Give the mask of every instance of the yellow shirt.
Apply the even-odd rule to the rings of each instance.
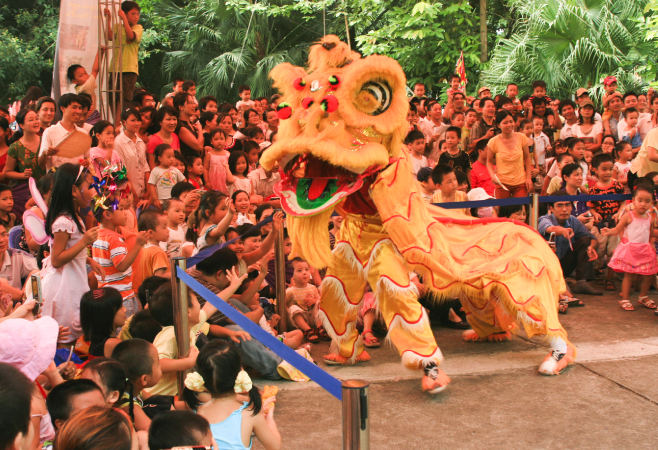
[[[454,202],[463,202],[468,201],[467,194],[461,191],[455,191],[455,197]],[[432,199],[432,203],[444,203],[442,192],[438,190],[433,193]],[[461,209],[455,209],[453,210],[458,211],[464,214],[468,214],[469,208],[463,208]]]
[[[138,74],[138,53],[143,31],[142,25],[137,24],[131,27],[132,30],[135,34],[135,39],[131,42],[128,43],[124,26],[120,23],[115,28],[114,33],[115,39],[117,39],[119,28],[122,34],[122,63],[121,72],[132,72]],[[114,56],[110,67],[114,68],[114,72],[119,70],[118,63],[116,60],[116,56]]]
[[[158,351],[159,359],[167,358],[168,359],[179,359],[175,334],[173,326],[165,326],[162,330],[156,337],[153,344]],[[163,373],[160,381],[154,387],[145,390],[151,395],[178,395],[177,376],[177,372],[171,372],[169,373]],[[206,324],[207,316],[205,311],[201,309],[199,317],[199,323],[191,327],[190,332],[190,343],[196,342],[196,336],[198,332],[202,331]]]
[[[502,135],[496,136],[489,141],[488,146],[496,156],[495,160],[496,172],[500,181],[505,185],[512,186],[524,185],[526,181],[526,172],[524,162],[524,155],[523,148],[528,144],[528,137],[521,133],[515,133],[516,137],[516,143],[513,151],[502,143]]]
[[[637,155],[633,161],[630,170],[630,172],[636,173],[638,177],[643,177],[651,172],[658,171],[658,162],[651,161],[648,157],[648,146],[658,150],[658,128],[653,128],[647,135]]]

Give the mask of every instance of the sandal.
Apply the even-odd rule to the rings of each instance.
[[[634,309],[633,305],[632,304],[629,300],[625,299],[620,301],[619,302],[621,308],[626,311],[633,311]]]
[[[609,291],[613,291],[617,290],[616,286],[613,280],[605,280],[604,287],[604,289]]]
[[[371,331],[373,330],[365,330],[362,332],[362,336],[364,340],[364,345],[369,348],[373,348],[380,347],[381,344],[377,337],[375,337],[373,332]]]
[[[642,296],[638,298],[638,303],[650,309],[656,309],[656,303],[652,300],[647,297],[649,296]]]
[[[585,303],[581,300],[577,298],[573,297],[566,299],[566,303],[571,307],[581,307],[585,306]]]
[[[568,312],[569,305],[568,304],[566,301],[560,301],[558,305],[558,310],[559,314],[567,314]]]
[[[313,343],[317,343],[319,340],[319,338],[315,331],[315,330],[310,328],[304,332],[304,336],[308,342]]]
[[[321,341],[329,341],[333,340],[331,338],[325,329],[321,327],[317,328],[315,330],[318,336]]]

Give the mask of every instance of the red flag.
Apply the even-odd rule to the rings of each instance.
[[[466,76],[466,72],[464,60],[463,51],[460,52],[460,57],[456,65],[455,73],[460,77],[460,87],[463,88],[465,87],[468,81]]]

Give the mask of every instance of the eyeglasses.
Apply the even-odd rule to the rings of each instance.
[[[162,449],[165,450],[213,450],[215,446],[202,446],[198,445],[200,446],[181,446],[173,447],[169,449]]]

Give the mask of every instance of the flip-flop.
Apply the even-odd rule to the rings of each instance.
[[[617,288],[613,280],[605,280],[604,287],[604,289],[609,291],[613,291],[617,290]]]

